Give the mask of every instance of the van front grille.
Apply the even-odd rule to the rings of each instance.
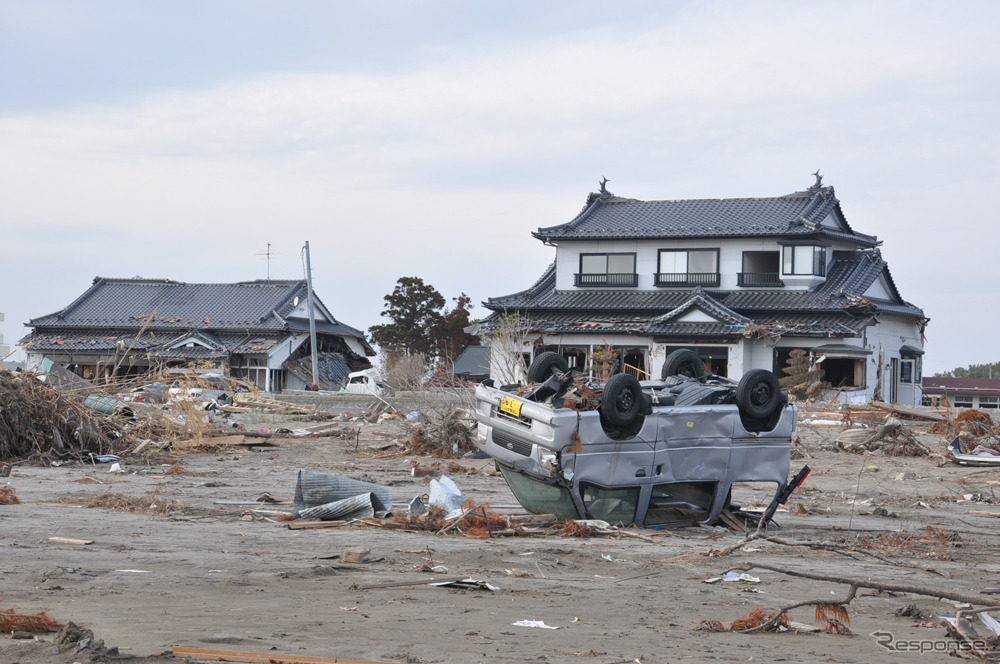
[[[504,432],[494,429],[492,434],[493,442],[498,445],[523,456],[530,456],[532,451],[533,444],[518,439]]]

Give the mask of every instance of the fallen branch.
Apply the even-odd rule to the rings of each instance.
[[[746,565],[734,567],[728,571],[747,571],[754,568],[758,568],[798,577],[827,582],[845,584],[875,590],[916,594],[978,605],[984,609],[1000,607],[1000,602],[993,602],[983,603],[982,595],[975,595],[945,590],[933,589],[914,585],[828,575],[787,569],[761,563],[747,563]],[[824,601],[823,603],[832,604],[833,602]]]
[[[844,609],[855,598],[857,590],[857,586],[852,584],[847,595],[844,600],[809,600],[795,603],[778,609],[777,613],[767,621],[759,625],[743,630],[733,630],[743,633],[750,633],[758,631],[763,631],[774,627],[790,610],[806,606],[826,607],[831,606],[838,606]]]
[[[912,585],[836,576],[797,571],[759,563],[752,563],[726,571],[748,571],[754,568],[758,568],[798,577],[827,582],[848,584],[850,588],[846,598],[838,601],[822,600],[810,600],[799,602],[780,608],[777,613],[765,623],[743,631],[750,632],[768,629],[775,625],[789,610],[805,606],[817,606],[817,616],[826,615],[826,607],[836,606],[846,609],[847,605],[855,598],[858,588],[868,588],[873,590],[909,593],[979,605],[978,611],[1000,607],[999,602],[983,603],[981,596],[950,591],[933,589]],[[837,631],[847,627],[826,617],[828,624],[828,632],[830,627]],[[973,649],[972,653],[981,658],[980,653]]]
[[[762,540],[786,546],[797,546],[827,551],[841,554],[853,559],[858,559],[854,554],[866,555],[892,565],[920,569],[947,578],[951,578],[950,573],[938,569],[932,566],[920,564],[909,560],[894,560],[873,552],[860,549],[850,549],[844,545],[840,545],[823,542],[812,542],[788,540],[777,537],[763,537]]]

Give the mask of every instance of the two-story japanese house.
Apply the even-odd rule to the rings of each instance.
[[[532,236],[555,249],[555,261],[529,289],[483,302],[493,312],[482,325],[486,337],[508,313],[527,323],[521,349],[527,357],[549,349],[565,355],[572,369],[588,370],[595,349],[615,351],[618,371],[629,371],[641,378],[659,378],[665,357],[676,348],[697,350],[708,370],[737,379],[749,368],[766,368],[782,376],[792,350],[807,350],[812,366],[821,366],[828,395],[850,404],[874,398],[919,405],[924,329],[929,320],[920,308],[902,299],[880,251],[877,237],[857,232],[850,226],[832,187],[823,185],[817,172],[815,184],[804,191],[768,198],[642,201],[613,195],[602,181],[600,191],[589,195],[581,212],[566,224],[539,228]]]

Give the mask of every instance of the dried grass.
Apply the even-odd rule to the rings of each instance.
[[[9,505],[20,504],[20,500],[17,498],[15,487],[0,487],[0,505]]]
[[[440,458],[461,458],[465,453],[477,450],[474,435],[475,428],[466,422],[460,410],[452,410],[439,415],[435,418],[425,418],[426,421],[416,428],[409,440],[408,453],[434,456]]]
[[[58,631],[63,625],[48,616],[45,611],[32,614],[18,614],[12,609],[0,610],[0,631],[8,634],[15,631],[34,633],[46,633]]]
[[[844,634],[853,634],[849,628],[850,620],[846,607],[836,604],[817,604],[815,608],[815,624],[823,628],[825,632],[829,633]]]
[[[130,496],[123,494],[111,492],[105,492],[84,503],[84,507],[91,508],[101,508],[116,511],[125,511],[142,513],[154,515],[166,515],[181,512],[183,507],[179,501],[165,498],[156,490],[140,496]]]
[[[723,623],[715,620],[703,620],[694,628],[699,631],[718,632],[723,632],[728,630]]]
[[[908,555],[912,557],[931,558],[941,560],[949,559],[949,550],[962,541],[961,536],[954,532],[928,526],[920,533],[886,532],[871,536],[860,537],[851,548],[884,554],[897,555]]]
[[[82,404],[83,394],[70,396],[26,373],[0,371],[0,403],[4,404],[0,412],[0,460],[34,457],[56,457],[74,454],[82,456],[89,452],[96,454],[121,453],[130,447],[133,441],[126,433],[123,419],[100,414]]]
[[[774,618],[778,613],[759,607],[753,607],[748,615],[733,622],[730,628],[733,631],[744,631],[758,628]],[[775,632],[780,628],[787,628],[789,623],[787,614],[782,614],[770,629]]]

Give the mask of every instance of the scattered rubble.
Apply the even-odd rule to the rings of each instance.
[[[122,420],[114,416],[106,416],[84,406],[80,399],[75,399],[40,381],[32,374],[2,370],[0,374],[0,403],[4,404],[0,412],[0,459],[87,457],[87,453],[101,454],[122,452],[130,446],[130,439],[125,433]]]
[[[452,410],[438,415],[434,418],[426,416],[417,417],[419,424],[410,437],[408,451],[409,453],[433,456],[441,458],[459,458],[478,449],[475,443],[475,421],[463,410]]]
[[[837,437],[837,441],[843,450],[861,454],[878,454],[886,456],[927,456],[932,453],[926,446],[919,442],[913,432],[899,420],[895,418],[888,418],[885,423],[874,430],[868,429],[846,429]]]

